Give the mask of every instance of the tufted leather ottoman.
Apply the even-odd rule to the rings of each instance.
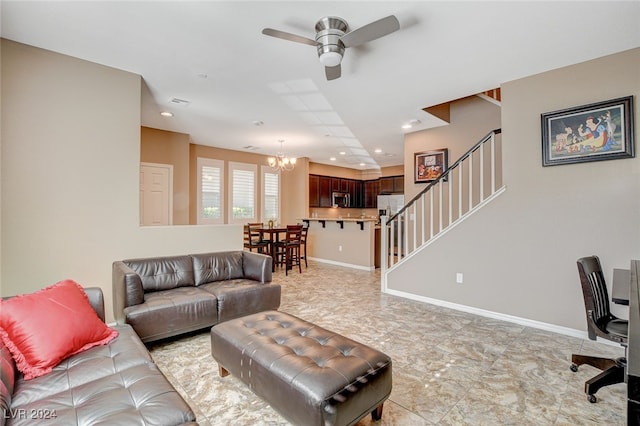
[[[218,324],[211,329],[212,356],[219,363],[221,376],[232,374],[247,384],[253,392],[265,400],[291,422],[297,425],[352,425],[370,412],[375,421],[381,417],[383,404],[390,394],[392,387],[392,360],[381,352],[286,313],[277,311],[266,311]]]

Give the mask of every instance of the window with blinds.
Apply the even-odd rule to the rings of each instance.
[[[263,192],[262,209],[262,218],[263,222],[268,222],[270,219],[275,221],[280,218],[280,183],[279,178],[280,176],[278,172],[274,172],[270,167],[263,166],[262,171]]]
[[[230,222],[239,222],[243,223],[256,221],[256,182],[257,166],[254,164],[250,164],[229,162],[229,173],[231,187],[230,190],[231,194],[230,207]]]
[[[223,223],[223,198],[222,194],[223,188],[223,176],[224,165],[224,161],[204,158],[197,158],[198,176],[198,216],[197,221],[199,224],[216,223]]]

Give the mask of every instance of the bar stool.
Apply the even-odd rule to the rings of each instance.
[[[249,223],[244,226],[244,248],[250,251],[256,249],[258,253],[269,254],[270,241],[262,238],[262,233],[258,230],[263,227],[261,223]]]
[[[275,243],[274,245],[275,249],[275,257],[277,265],[285,265],[285,274],[288,275],[288,270],[292,269],[294,265],[297,265],[301,274],[301,262],[300,255],[301,243],[302,225],[287,225],[285,239]]]
[[[303,254],[301,255],[301,259],[304,259],[305,263],[305,267],[308,267],[307,258],[307,237],[308,233],[309,223],[307,223],[302,227],[301,238],[301,242],[302,250]]]

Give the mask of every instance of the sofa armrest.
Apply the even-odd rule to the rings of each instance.
[[[124,313],[125,307],[136,305],[144,302],[144,292],[140,276],[131,268],[122,261],[115,261],[112,265],[113,312],[117,323],[121,324],[126,323]]]
[[[11,413],[10,410],[14,388],[17,370],[12,356],[9,350],[0,338],[0,425],[4,426],[9,418]]]
[[[269,256],[257,253],[247,251],[243,251],[243,268],[244,278],[258,281],[262,283],[267,283],[272,281],[272,258]]]
[[[97,287],[85,287],[84,290],[88,298],[91,305],[100,319],[105,323],[105,312],[103,292],[101,288]]]

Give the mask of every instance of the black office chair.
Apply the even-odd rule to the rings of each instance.
[[[599,258],[595,255],[578,259],[577,263],[586,311],[589,339],[594,340],[599,337],[616,342],[625,347],[625,356],[626,352],[628,329],[628,321],[620,319],[611,314],[607,289]],[[575,373],[580,365],[587,364],[602,370],[601,373],[585,382],[585,391],[588,401],[594,404],[597,400],[595,394],[601,387],[625,382],[626,356],[614,359],[573,354],[571,369]]]

